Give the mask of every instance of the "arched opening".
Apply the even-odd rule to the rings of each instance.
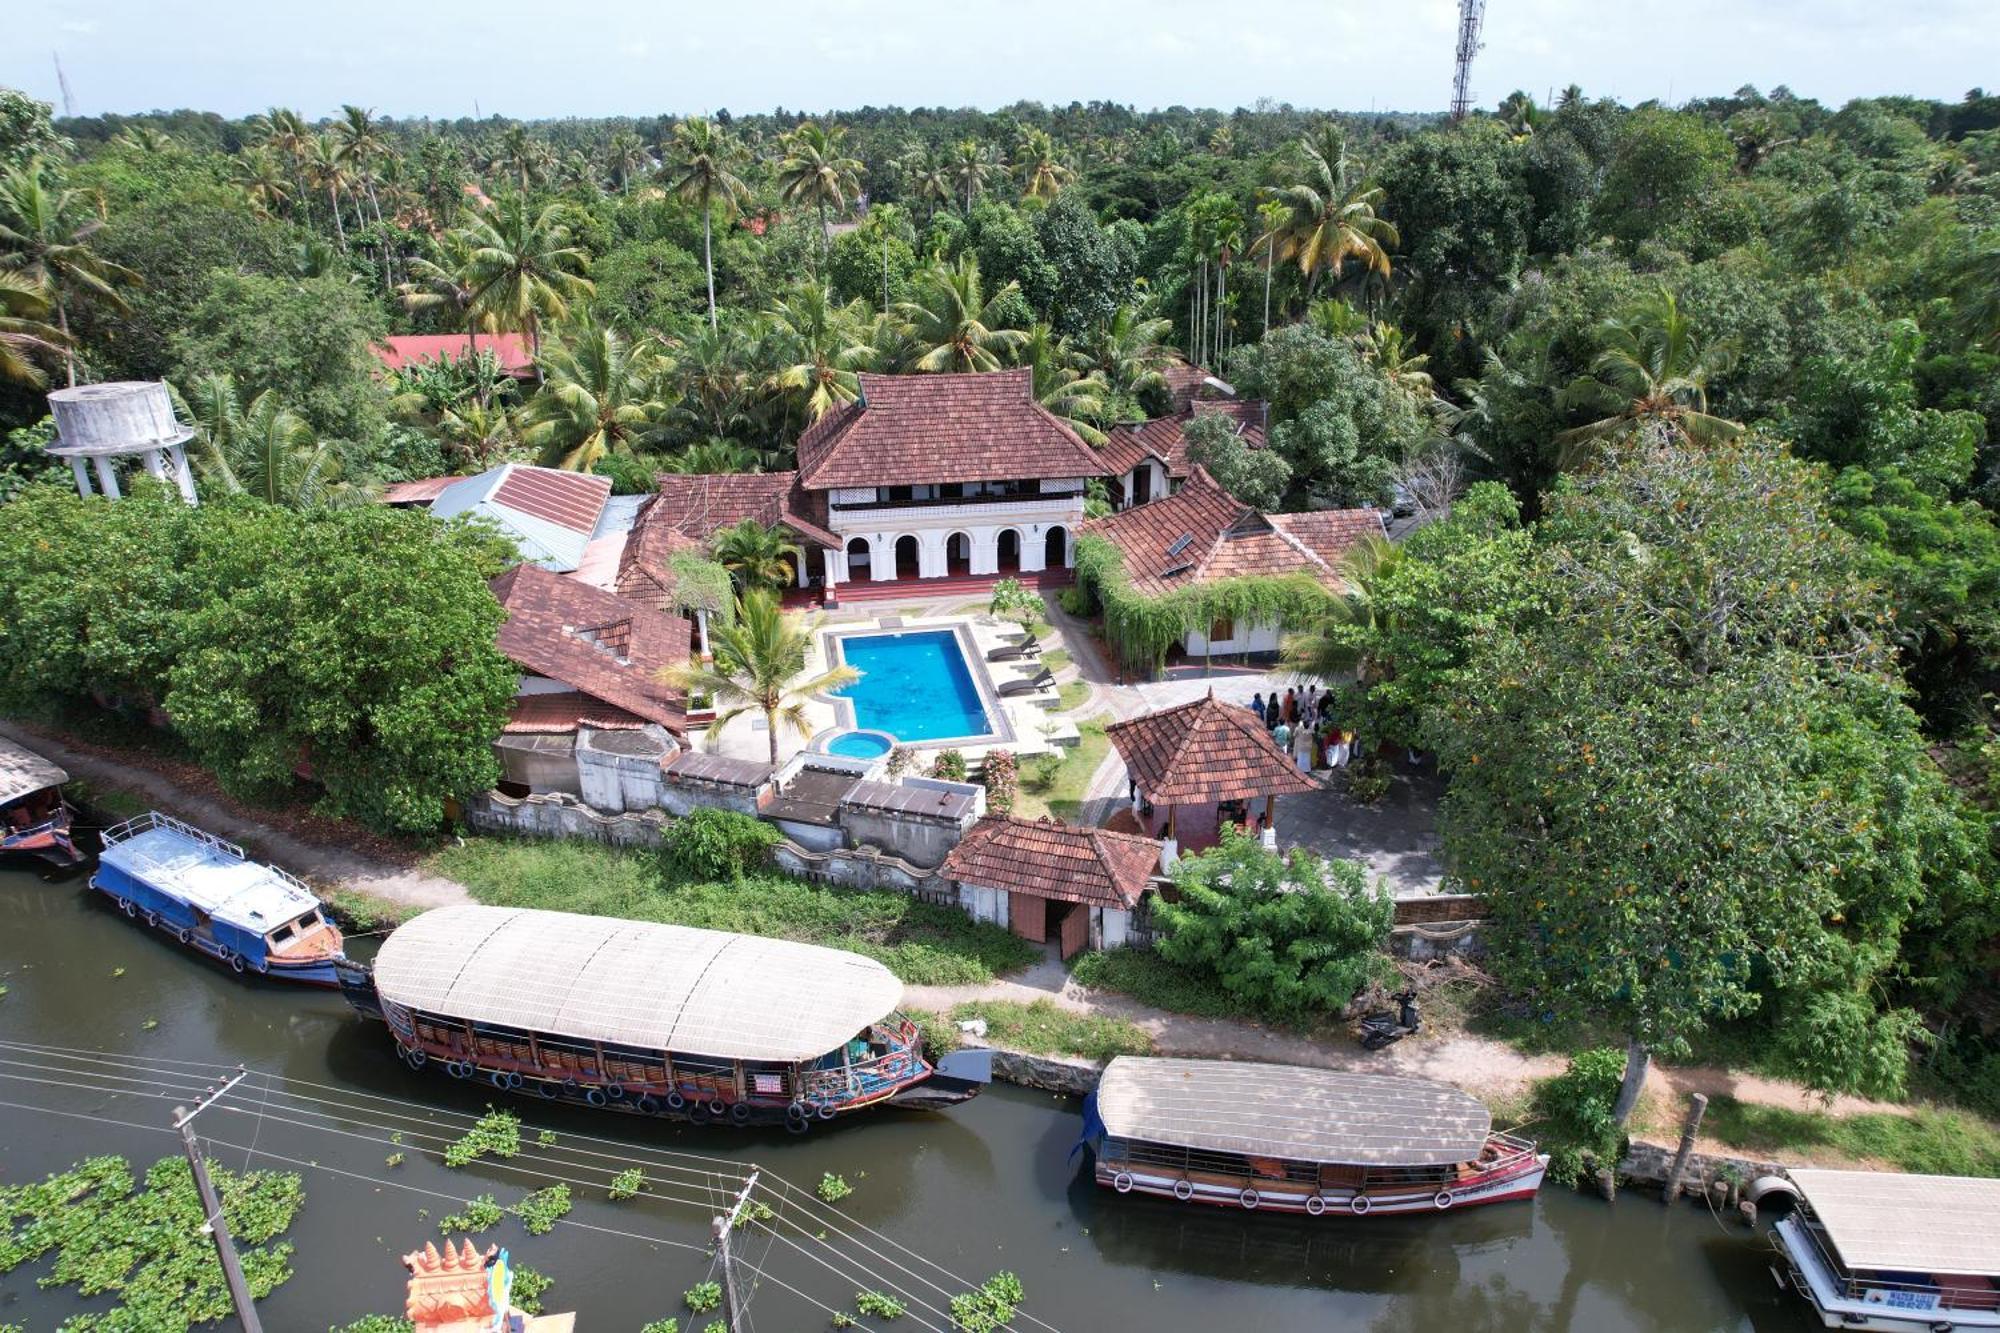
[[[947,574],[953,576],[962,576],[970,573],[972,543],[970,536],[963,532],[953,532],[946,538],[946,558]]]
[[[1047,531],[1045,538],[1045,567],[1050,569],[1065,568],[1068,564],[1068,543],[1066,530],[1060,526],[1052,526]]]
[[[912,535],[904,535],[896,539],[894,548],[895,556],[895,576],[899,579],[919,577],[920,567],[920,547],[918,538]]]
[[[1021,536],[1017,530],[1010,528],[1000,530],[996,537],[997,570],[1001,573],[1010,575],[1019,571],[1021,555]]]
[[[845,548],[848,577],[850,581],[857,580],[867,577],[870,571],[871,559],[870,548],[866,539],[861,537],[849,538]]]

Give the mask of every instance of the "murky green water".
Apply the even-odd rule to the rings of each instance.
[[[540,1103],[516,1104],[531,1124],[557,1130],[566,1174],[592,1181],[570,1218],[606,1232],[565,1226],[536,1239],[511,1218],[489,1235],[555,1280],[547,1308],[579,1310],[582,1333],[629,1333],[648,1319],[682,1314],[680,1293],[710,1273],[704,1245],[715,1197],[706,1182],[684,1176],[668,1200],[607,1201],[587,1153],[619,1154],[621,1143],[752,1163],[807,1187],[831,1170],[856,1188],[841,1210],[955,1274],[975,1280],[1004,1267],[1023,1278],[1032,1315],[1058,1330],[1458,1330],[1743,1330],[1799,1332],[1816,1327],[1801,1305],[1774,1289],[1762,1239],[1686,1205],[1670,1210],[1636,1195],[1614,1207],[1551,1188],[1534,1205],[1501,1205],[1431,1218],[1324,1221],[1248,1216],[1100,1192],[1067,1157],[1079,1125],[1074,1102],[999,1086],[947,1115],[884,1114],[803,1139],[665,1127],[587,1111],[545,1114]],[[53,885],[22,869],[0,874],[0,1039],[202,1062],[224,1062],[331,1086],[366,1113],[294,1124],[298,1110],[248,1108],[203,1117],[226,1165],[275,1165],[271,1153],[354,1174],[307,1169],[295,1277],[259,1308],[272,1333],[315,1333],[368,1312],[400,1310],[403,1272],[395,1257],[437,1233],[436,1218],[454,1206],[417,1189],[463,1197],[491,1190],[506,1204],[538,1182],[487,1163],[452,1172],[415,1136],[458,1131],[423,1114],[480,1110],[478,1091],[401,1067],[382,1028],[353,1018],[338,998],[237,980],[104,908],[78,879]],[[120,1152],[146,1163],[177,1148],[169,1134],[105,1122],[165,1128],[177,1098],[121,1095],[25,1080],[101,1081],[22,1067],[36,1059],[0,1049],[0,1150],[0,1180],[32,1178],[93,1153]],[[853,1240],[830,1247],[786,1227],[745,1237],[745,1258],[806,1295],[845,1308],[861,1286],[906,1287],[941,1308],[946,1297],[901,1271],[858,1282],[853,1260],[873,1261]],[[41,1265],[0,1276],[0,1320],[43,1331],[87,1304],[35,1286]],[[749,1315],[760,1333],[826,1328],[826,1313],[768,1282],[755,1291]],[[406,1131],[404,1166],[386,1167],[391,1126]],[[916,1309],[892,1328],[943,1327],[942,1317]],[[22,1107],[49,1108],[107,1119],[73,1119]],[[896,1254],[944,1286],[950,1279]]]

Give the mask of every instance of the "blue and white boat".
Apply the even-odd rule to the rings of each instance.
[[[281,869],[249,860],[241,847],[154,810],[104,831],[103,850],[89,884],[108,895],[126,914],[241,973],[250,972],[292,982],[337,988],[336,964],[344,959],[342,934],[324,915],[319,900],[305,884]]]

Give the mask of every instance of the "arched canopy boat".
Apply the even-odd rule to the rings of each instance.
[[[855,954],[794,942],[665,924],[529,909],[463,905],[426,912],[387,937],[370,972],[350,964],[342,980],[355,1007],[388,1022],[406,1062],[530,1095],[685,1119],[787,1124],[794,1130],[878,1103],[941,1107],[973,1096],[991,1077],[985,1052],[962,1052],[931,1063],[916,1024],[896,1012],[902,983],[878,962]]]
[[[1093,1149],[1095,1180],[1111,1189],[1239,1208],[1324,1215],[1430,1212],[1533,1196],[1549,1160],[1524,1139],[1492,1131],[1490,1114],[1478,1100],[1454,1088],[1422,1080],[1257,1063],[1120,1056],[1109,1063],[1086,1108],[1084,1142]]]

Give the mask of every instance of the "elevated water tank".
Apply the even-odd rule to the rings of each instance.
[[[70,462],[80,493],[87,496],[92,492],[86,459],[93,464],[102,493],[115,500],[120,494],[113,462],[117,457],[138,456],[150,474],[161,481],[171,480],[189,504],[197,503],[194,483],[183,445],[194,436],[194,430],[179,421],[164,382],[112,382],[52,390],[47,397],[59,434],[47,451]]]

